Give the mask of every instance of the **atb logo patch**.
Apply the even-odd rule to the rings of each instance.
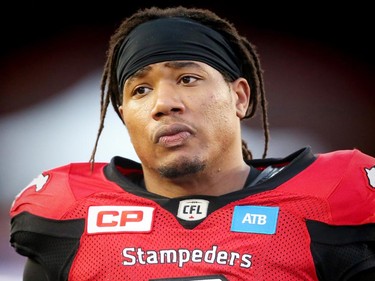
[[[375,188],[375,166],[369,169],[365,168],[366,173],[368,178],[369,183],[372,188]]]
[[[276,231],[277,221],[278,219],[279,207],[255,206],[235,206],[232,219],[231,231],[238,232],[256,233],[265,234],[274,234]]]
[[[207,212],[209,203],[209,201],[201,199],[187,199],[189,200],[184,200],[180,201],[177,216],[181,219],[188,221],[196,221],[204,218],[207,216]]]
[[[91,234],[98,233],[130,232],[151,232],[154,212],[154,207],[136,206],[90,206],[88,210],[87,229],[87,233]]]

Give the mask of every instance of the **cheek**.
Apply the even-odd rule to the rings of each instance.
[[[233,138],[235,138],[237,131],[238,117],[237,119],[235,107],[230,97],[228,97],[229,93],[228,92],[221,95],[215,94],[211,95],[204,106],[204,124],[207,135],[210,139],[210,143],[218,143],[219,149],[227,149],[231,143]]]
[[[150,111],[151,109],[147,102],[141,102],[137,100],[136,101],[132,100],[129,100],[124,102],[122,106],[123,110],[123,114],[122,114],[124,122],[129,129],[134,130],[138,127],[142,127],[149,120],[147,119],[150,115]]]
[[[231,116],[235,116],[235,110],[233,103],[229,97],[229,93],[224,93],[220,94],[214,93],[210,95],[203,106],[204,110],[205,117],[210,121],[210,123],[214,124],[216,128],[227,127],[231,121]]]
[[[127,126],[127,129],[130,140],[132,144],[133,148],[141,162],[147,163],[147,157],[145,156],[152,154],[152,150],[151,150],[153,146],[150,144],[148,135],[146,133],[146,129],[144,123],[138,122],[129,122],[129,126]]]
[[[146,135],[147,130],[146,129],[148,123],[149,123],[146,118],[147,115],[146,115],[142,109],[136,110],[134,110],[130,107],[126,107],[128,108],[124,108],[124,110],[123,119],[126,125],[130,139],[132,142],[135,148],[136,148],[137,144],[139,146],[143,145],[141,143],[146,141],[148,139]]]

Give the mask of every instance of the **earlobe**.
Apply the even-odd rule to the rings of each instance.
[[[250,87],[246,79],[242,78],[239,78],[233,82],[233,89],[236,94],[237,99],[236,100],[236,106],[237,116],[241,119],[245,117],[249,104],[251,91]]]

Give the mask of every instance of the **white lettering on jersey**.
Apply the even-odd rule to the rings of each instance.
[[[145,250],[141,248],[133,248],[135,247],[124,248],[122,254],[125,259],[122,264],[125,266],[132,266],[137,264],[141,265],[158,264],[177,264],[178,268],[183,268],[185,264],[190,262],[195,263],[201,263],[203,262],[211,264],[215,264],[226,266],[239,266],[243,268],[250,268],[252,264],[252,254],[242,254],[235,252],[219,251],[217,246],[212,246],[212,248],[206,251],[199,249],[195,249],[191,250],[187,249],[166,249],[155,251],[157,250]]]
[[[181,219],[188,221],[194,221],[202,219],[206,217],[209,203],[209,201],[201,199],[187,199],[189,200],[184,200],[180,201],[177,216]]]
[[[261,225],[265,225],[267,221],[267,216],[263,214],[253,214],[247,213],[244,217],[242,221],[243,225],[245,223]]]
[[[137,206],[111,206],[90,206],[88,211],[87,228],[87,233],[91,234],[96,233],[104,233],[127,232],[150,232],[152,226],[154,209],[153,207]]]
[[[366,171],[370,186],[374,188],[375,188],[375,166],[369,169],[365,168],[365,172]]]

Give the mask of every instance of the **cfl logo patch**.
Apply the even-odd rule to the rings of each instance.
[[[201,199],[187,199],[189,200],[184,200],[180,201],[177,216],[181,219],[188,221],[194,221],[202,219],[206,217],[209,203],[209,201]]]
[[[154,207],[136,206],[90,206],[88,210],[87,226],[86,228],[88,234],[101,233],[126,232],[149,232],[151,231],[154,213]]]
[[[233,214],[232,219],[231,231],[238,232],[256,233],[263,234],[274,234],[276,231],[277,223],[278,219],[279,207],[257,206],[235,206]]]

